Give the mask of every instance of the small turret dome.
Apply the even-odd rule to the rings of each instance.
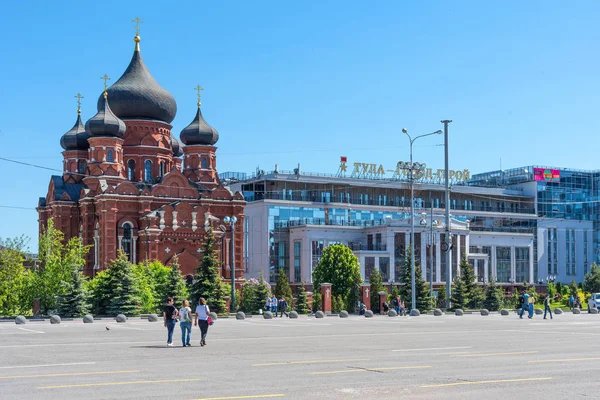
[[[173,154],[176,157],[181,157],[183,154],[183,150],[181,145],[179,141],[173,136],[171,136],[171,143]]]
[[[181,141],[186,145],[214,145],[218,140],[219,136],[218,132],[205,121],[202,115],[200,105],[198,105],[197,113],[193,121],[185,128],[181,131],[180,136]]]
[[[107,93],[105,92],[103,100],[97,114],[87,121],[85,127],[86,132],[92,137],[112,137],[123,138],[126,130],[126,126],[124,122],[117,117],[112,111],[108,103]]]
[[[86,150],[90,147],[87,140],[89,135],[86,131],[81,119],[80,109],[78,111],[77,119],[74,126],[67,132],[62,136],[60,140],[60,144],[64,150]]]

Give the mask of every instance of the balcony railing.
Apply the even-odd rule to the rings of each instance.
[[[351,250],[356,251],[387,251],[387,247],[386,244],[381,244],[383,243],[377,244],[378,243],[372,244],[368,244],[353,242],[354,243],[349,243],[348,246]]]

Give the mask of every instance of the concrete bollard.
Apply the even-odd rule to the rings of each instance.
[[[440,309],[434,309],[433,314],[435,316],[442,316],[443,314],[442,310]]]
[[[581,312],[579,308],[574,308],[572,311],[573,314],[580,314]]]
[[[563,310],[561,308],[557,308],[553,310],[555,314],[559,314],[557,315],[563,314]]]
[[[456,309],[455,311],[455,315],[458,316],[463,316],[464,314],[463,310],[461,309]]]
[[[367,318],[371,318],[375,315],[374,314],[372,310],[366,310],[365,313],[365,317]]]
[[[489,310],[485,309],[481,309],[480,312],[481,315],[484,316],[489,316]]]
[[[18,325],[22,324],[26,324],[27,322],[26,318],[23,316],[17,316],[15,319],[15,324],[19,324]]]
[[[289,314],[289,318],[294,319],[298,319],[299,315],[296,311],[291,311]]]
[[[245,313],[241,311],[238,311],[236,314],[236,320],[244,320],[245,318]]]
[[[341,312],[340,310],[339,317],[342,318],[348,318],[349,314],[347,311],[343,310]]]
[[[509,314],[509,310],[505,309],[502,309],[500,312],[501,315],[504,316],[508,316]]]
[[[59,324],[61,323],[61,319],[59,315],[52,315],[50,319],[50,323],[53,324]]]
[[[158,315],[154,314],[149,314],[148,317],[148,321],[151,322],[158,322],[159,318],[158,319]]]
[[[127,321],[127,317],[125,315],[121,314],[119,314],[118,316],[117,314],[116,321],[118,323],[125,323]]]
[[[83,323],[93,323],[94,321],[94,320],[93,316],[88,314],[83,317]]]
[[[543,310],[540,308],[535,308],[534,311],[536,315],[541,315],[543,314]]]
[[[319,310],[315,314],[315,318],[320,318],[318,319],[324,318],[325,315],[324,312]]]
[[[412,309],[410,312],[410,316],[417,317],[415,316],[420,316],[420,311],[417,309]]]
[[[271,311],[265,311],[263,314],[263,318],[266,319],[272,319],[273,317],[273,315]]]
[[[394,309],[390,309],[388,312],[388,316],[391,317],[396,317],[398,315],[396,311]]]

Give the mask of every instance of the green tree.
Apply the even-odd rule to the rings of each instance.
[[[498,311],[503,307],[504,303],[504,296],[502,288],[496,284],[495,280],[492,278],[486,290],[486,294],[485,299],[483,303],[484,308],[488,309],[490,311]]]
[[[436,307],[441,309],[445,309],[446,307],[445,301],[446,291],[446,285],[442,284],[437,291],[438,293],[436,300]]]
[[[454,280],[454,284],[452,289],[451,304],[453,310],[460,309],[464,309],[468,306],[469,300],[466,286],[463,280],[459,274]]]
[[[407,311],[415,308],[422,312],[425,312],[431,309],[431,297],[427,283],[422,277],[421,270],[419,263],[415,261],[415,286],[416,292],[415,296],[416,304],[413,308],[412,301],[412,276],[411,261],[412,255],[409,249],[407,250],[403,267],[400,274],[400,280],[402,284],[400,288],[400,296],[404,300]]]
[[[188,291],[186,286],[185,281],[181,273],[180,268],[177,257],[175,256],[171,266],[169,269],[169,273],[165,289],[164,299],[165,303],[167,297],[172,297],[177,305],[181,304],[184,300],[188,298]]]
[[[332,296],[332,312],[337,313],[339,313],[344,307],[344,302],[341,296],[342,295]]]
[[[600,293],[600,267],[597,266],[596,263],[593,263],[588,274],[585,275],[584,282],[583,286],[585,291],[592,293]]]
[[[475,279],[474,268],[467,260],[466,255],[463,254],[460,264],[460,279],[463,283],[465,294],[465,298],[464,307],[476,308],[474,302],[474,292],[478,286]]]
[[[322,297],[321,293],[318,293],[314,292],[313,294],[312,311],[315,312],[322,310]]]
[[[94,278],[87,281],[84,284],[89,295],[89,300],[91,304],[91,311],[97,315],[107,315],[107,309],[110,298],[110,292],[109,288],[110,284],[110,277],[108,269],[96,273]]]
[[[480,309],[482,306],[485,300],[485,294],[482,287],[483,286],[477,285],[473,288],[472,296],[470,300],[469,307],[473,309]]]
[[[281,299],[281,297],[285,297],[288,303],[291,304],[292,300],[292,292],[287,275],[284,269],[280,268],[278,273],[276,285],[273,290],[275,296],[279,299]]]
[[[90,308],[89,297],[84,281],[85,281],[82,272],[77,268],[72,268],[70,281],[63,282],[64,289],[62,294],[57,297],[57,313],[62,317],[81,317],[87,314]]]
[[[382,277],[381,273],[379,269],[373,269],[369,278],[370,286],[371,284],[370,291],[370,309],[376,312],[380,312],[379,296],[379,292],[385,291],[382,281]]]
[[[154,280],[157,276],[157,267],[154,262],[150,263],[145,261],[133,266],[133,271],[136,277],[137,285],[139,289],[141,313],[152,313],[159,312],[162,304],[160,301],[162,295],[159,288],[164,285],[161,278],[158,282]]]
[[[128,257],[124,252],[120,251],[117,258],[111,262],[108,269],[107,288],[105,288],[108,299],[106,308],[106,312],[111,315],[123,314],[127,316],[135,316],[140,314],[141,310],[141,291],[137,276],[134,272],[133,264],[129,262]]]
[[[224,313],[226,310],[226,303],[224,298],[226,295],[225,288],[219,273],[219,262],[214,248],[215,242],[215,238],[212,229],[208,229],[204,238],[202,258],[199,267],[194,270],[196,272],[190,293],[192,298],[193,304],[197,303],[200,297],[205,298],[210,309],[217,313]]]
[[[84,266],[86,256],[90,246],[83,246],[79,237],[72,238],[64,245],[64,234],[55,228],[52,219],[49,219],[48,224],[39,238],[39,251],[38,255],[39,259],[40,267],[34,271],[33,298],[39,299],[41,311],[45,314],[56,307],[56,301],[59,295],[63,295],[66,289],[62,283],[71,279],[71,274],[72,268],[79,268]]]
[[[351,304],[357,304],[359,293],[356,289],[362,282],[360,271],[360,266],[357,258],[349,247],[342,244],[331,245],[324,249],[322,257],[313,271],[313,286],[315,295],[312,299],[316,299],[317,295],[320,291],[320,287],[322,283],[332,283],[332,295],[336,296],[340,295],[346,305]],[[313,301],[313,309],[315,309],[315,301]]]
[[[260,279],[250,278],[245,281],[241,289],[241,296],[240,309],[247,313],[258,313],[259,310],[264,310],[266,305],[266,299],[271,295],[271,288],[268,282],[265,281],[261,273]]]
[[[298,289],[297,299],[296,306],[296,311],[300,314],[309,314],[310,312],[310,308],[308,302],[308,298],[304,283],[303,281],[301,285]]]
[[[576,300],[578,294],[578,290],[579,290],[577,283],[574,279],[572,279],[568,286],[569,287],[570,295],[574,296]]]
[[[14,315],[31,309],[32,303],[26,294],[30,275],[27,273],[23,263],[25,259],[23,249],[27,240],[23,237],[5,240],[0,240],[0,314],[5,315]]]

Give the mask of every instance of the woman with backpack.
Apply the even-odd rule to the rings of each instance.
[[[201,297],[198,302],[198,306],[196,308],[196,314],[194,324],[194,326],[198,325],[200,329],[201,333],[201,338],[200,345],[205,347],[206,343],[206,338],[209,325],[208,320],[210,311],[205,299]]]
[[[192,312],[189,306],[189,302],[187,299],[182,302],[182,306],[179,311],[180,325],[182,333],[182,343],[183,347],[190,346],[191,334]]]

